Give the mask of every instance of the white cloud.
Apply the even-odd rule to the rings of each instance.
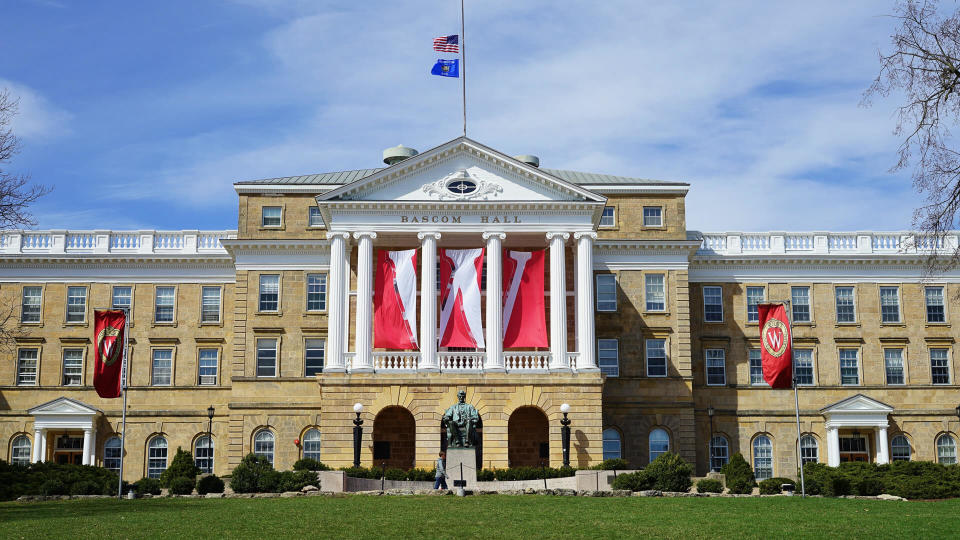
[[[51,103],[38,92],[24,85],[0,78],[0,88],[6,88],[13,99],[19,99],[18,113],[11,122],[11,128],[15,135],[25,140],[42,140],[55,138],[69,133],[68,125],[71,118],[71,114]]]

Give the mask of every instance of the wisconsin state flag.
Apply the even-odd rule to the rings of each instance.
[[[761,357],[764,380],[773,388],[790,388],[792,384],[792,364],[791,331],[790,324],[783,304],[758,304],[761,345]]]
[[[505,251],[503,259],[503,347],[549,347],[545,317],[544,266],[545,250],[528,252],[514,251]]]
[[[103,398],[119,398],[122,392],[121,379],[124,351],[124,333],[126,329],[126,321],[125,312],[118,310],[100,310],[94,312],[94,341],[95,347],[94,386],[99,396]]]

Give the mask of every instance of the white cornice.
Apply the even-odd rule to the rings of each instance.
[[[613,194],[630,194],[634,193],[651,194],[667,194],[684,195],[689,192],[690,186],[678,186],[650,184],[602,184],[590,185],[582,184],[581,187],[602,195]]]
[[[262,194],[269,193],[320,194],[328,192],[343,186],[345,184],[234,184],[235,191],[239,194]]]

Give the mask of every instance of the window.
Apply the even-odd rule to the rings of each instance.
[[[711,466],[711,471],[718,471],[729,461],[729,446],[726,437],[718,435],[711,438],[710,454]]]
[[[148,447],[148,477],[153,478],[159,478],[163,472],[167,467],[167,440],[162,436],[157,436],[150,440]]]
[[[132,306],[132,286],[114,286],[112,289],[112,300],[111,307],[114,309],[125,309],[129,310]]]
[[[151,384],[154,386],[167,386],[171,385],[172,375],[172,349],[154,349],[152,356],[152,377]]]
[[[78,386],[82,384],[83,358],[83,349],[64,349],[62,361],[62,385],[67,386]]]
[[[957,464],[956,453],[956,446],[955,441],[951,435],[947,434],[943,434],[938,438],[936,442],[938,463],[946,465]]]
[[[608,428],[603,430],[602,435],[602,446],[603,460],[618,459],[622,457],[621,444],[621,437],[619,431],[613,428]]]
[[[647,274],[645,277],[645,287],[646,311],[665,311],[665,289],[664,285],[665,277],[663,274]]]
[[[28,286],[23,288],[22,295],[21,318],[21,322],[26,323],[37,323],[41,322],[41,313],[42,287],[38,286]]]
[[[304,375],[308,377],[313,376],[323,371],[325,351],[325,343],[323,339],[305,339],[304,344]]]
[[[643,227],[663,227],[662,212],[662,207],[651,207],[645,206],[643,209]]]
[[[175,291],[175,287],[169,286],[156,287],[155,296],[155,322],[160,323],[169,323],[174,321]]]
[[[798,385],[814,385],[813,353],[813,349],[794,349],[793,354],[796,381]]]
[[[646,339],[646,353],[647,377],[665,377],[667,374],[667,367],[665,347],[665,339]]]
[[[758,304],[763,302],[765,294],[765,287],[747,287],[746,293],[747,305],[747,322],[758,322],[759,320]]]
[[[276,274],[259,275],[259,311],[264,312],[274,312],[278,311],[279,305],[279,280],[280,276]]]
[[[307,311],[322,311],[326,309],[326,301],[327,279],[326,274],[307,274]]]
[[[707,385],[725,385],[725,351],[722,349],[705,349]]]
[[[669,435],[663,428],[655,428],[650,432],[649,439],[649,461],[652,462],[661,455],[669,451]]]
[[[257,357],[256,376],[261,377],[275,377],[277,374],[277,349],[278,339],[257,339]]]
[[[792,322],[796,323],[801,322],[811,322],[810,302],[809,293],[809,287],[804,286],[800,287],[791,287]]]
[[[201,293],[201,323],[220,323],[221,288],[217,286],[203,286]]]
[[[214,348],[200,349],[198,353],[198,381],[199,385],[217,385],[218,360],[219,350]]]
[[[264,206],[262,209],[262,227],[280,227],[282,223],[282,207],[278,206]]]
[[[710,323],[723,322],[722,287],[716,286],[703,286],[704,312],[704,321]]]
[[[311,428],[305,433],[302,440],[303,458],[310,459],[321,460],[321,434],[319,430],[315,428]]]
[[[819,452],[817,440],[812,435],[806,434],[801,437],[800,442],[801,459],[802,464],[811,463],[817,463],[819,460]]]
[[[773,473],[772,445],[768,436],[760,435],[753,440],[753,462],[756,481],[760,481],[772,477]]]
[[[768,386],[763,376],[761,353],[760,349],[750,349],[748,352],[750,376],[750,384],[757,386]]]
[[[880,296],[881,318],[881,323],[900,323],[899,291],[899,287],[880,287]]]
[[[17,379],[16,385],[21,386],[33,386],[37,384],[37,377],[39,353],[39,349],[35,348],[23,348],[18,350]]]
[[[598,274],[596,277],[596,294],[597,311],[610,312],[617,310],[617,293],[616,278],[614,274]]]
[[[927,319],[927,323],[941,323],[945,322],[944,300],[943,287],[925,287],[925,296]]]
[[[267,430],[262,430],[257,432],[254,438],[254,454],[265,457],[269,460],[272,466],[274,459],[274,437],[273,433]]]
[[[939,349],[930,349],[930,355],[932,378],[932,384],[950,384],[950,377],[948,359],[948,350],[941,348]]]
[[[884,359],[886,378],[887,385],[902,385],[905,381],[904,372],[903,349],[884,349]]]
[[[909,461],[911,457],[911,450],[909,441],[905,435],[897,435],[891,439],[891,461]]]
[[[600,227],[615,227],[615,207],[611,206],[605,206],[602,212],[601,218],[599,224]]]
[[[854,298],[854,287],[836,287],[835,291],[836,313],[836,319],[838,323],[852,323],[856,321]]]
[[[103,464],[104,468],[118,473],[120,472],[121,456],[121,441],[120,437],[112,436],[104,443]]]
[[[311,206],[310,208],[309,206],[308,225],[310,227],[322,227],[323,223],[319,207]]]
[[[840,349],[839,352],[841,380],[842,385],[858,385],[859,383],[858,349]]]
[[[85,321],[86,305],[86,287],[78,286],[74,287],[68,287],[67,296],[67,306],[66,323],[81,323]]]
[[[613,377],[619,376],[618,339],[597,339],[598,355],[598,366],[603,374]]]
[[[29,465],[31,456],[31,444],[29,438],[25,435],[18,435],[13,440],[11,445],[10,462],[13,465]]]
[[[202,472],[212,472],[214,463],[214,445],[212,440],[208,435],[204,435],[196,439],[194,455],[195,457],[195,465]]]

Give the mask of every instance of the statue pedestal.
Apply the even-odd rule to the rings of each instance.
[[[455,489],[454,481],[462,479],[466,481],[466,488],[475,488],[477,483],[476,458],[476,448],[448,448],[446,456],[446,470],[449,489]]]

